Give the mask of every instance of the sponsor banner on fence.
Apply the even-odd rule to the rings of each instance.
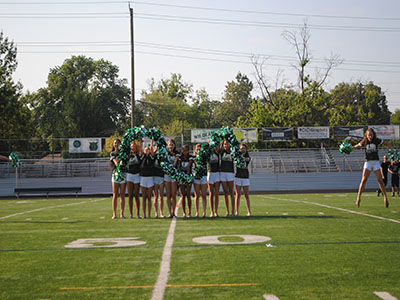
[[[201,143],[208,142],[213,132],[217,131],[219,129],[192,129],[191,132],[191,143]]]
[[[235,136],[239,143],[248,142],[258,142],[258,132],[257,128],[233,128],[233,132]]]
[[[293,128],[287,128],[283,127],[279,128],[270,127],[268,128],[262,128],[262,137],[263,141],[284,141],[293,140]]]
[[[362,139],[364,135],[364,126],[336,126],[332,129],[334,129],[334,138],[337,139]]]
[[[101,138],[70,138],[69,141],[69,153],[98,153],[102,151],[102,149]]]
[[[399,128],[399,126],[397,125],[370,125],[372,126],[368,126],[368,127],[373,129],[376,133],[378,138],[383,139],[400,139]]]
[[[298,139],[329,139],[329,135],[330,131],[328,126],[324,126],[326,127],[298,127]]]

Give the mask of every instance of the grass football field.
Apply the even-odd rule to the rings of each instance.
[[[382,198],[370,193],[364,193],[360,209],[355,208],[356,193],[348,194],[297,194],[251,195],[253,217],[246,217],[244,199],[241,203],[241,216],[229,218],[184,219],[179,217],[174,222],[170,219],[111,219],[111,198],[34,199],[0,200],[0,299],[151,299],[160,275],[167,279],[162,299],[389,299],[400,299],[400,197],[389,197],[390,207],[385,209]],[[167,238],[172,244],[170,259],[165,256]],[[221,197],[219,215],[224,215],[225,209]],[[161,263],[169,272],[160,272]]]

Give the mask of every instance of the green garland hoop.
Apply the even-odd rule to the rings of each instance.
[[[157,146],[158,150],[158,154],[161,160],[160,164],[163,170],[168,176],[182,184],[192,183],[194,178],[200,178],[207,174],[207,163],[215,146],[218,146],[222,140],[226,140],[229,142],[233,160],[238,167],[243,167],[245,163],[244,157],[239,148],[239,144],[231,128],[227,127],[223,127],[212,134],[209,143],[203,143],[200,150],[195,158],[196,164],[192,174],[187,174],[181,171],[178,171],[174,165],[169,162],[168,157],[167,144],[159,129],[153,128],[147,129],[143,126],[139,127],[136,127],[126,130],[123,136],[122,142],[119,148],[119,163],[114,172],[114,180],[121,181],[126,178],[127,165],[130,155],[130,143],[136,140],[139,140],[146,136],[153,140]]]
[[[18,168],[21,164],[21,162],[16,152],[11,152],[9,156],[9,158],[11,162],[13,168]]]

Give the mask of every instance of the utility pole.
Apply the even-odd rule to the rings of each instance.
[[[183,114],[182,117],[182,130],[181,141],[183,147],[184,144],[184,124],[185,114]]]
[[[130,92],[131,112],[131,128],[135,127],[134,126],[134,122],[135,104],[135,80],[134,59],[134,29],[133,22],[134,24],[133,15],[133,8],[130,7],[130,3],[129,2],[130,20],[130,32],[131,52],[131,88]]]

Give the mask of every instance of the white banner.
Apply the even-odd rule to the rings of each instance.
[[[372,126],[368,126],[368,127],[373,129],[376,133],[378,138],[386,140],[387,139],[400,139],[399,128],[399,126],[397,125],[370,125]]]
[[[69,153],[98,153],[102,151],[102,149],[101,138],[70,138],[69,141]]]
[[[209,140],[213,132],[218,131],[218,129],[192,129],[191,132],[191,143],[200,143],[209,142]]]
[[[258,140],[258,132],[257,128],[233,128],[233,132],[237,139],[239,143],[248,142],[257,142]]]
[[[329,128],[330,127],[327,126],[323,127],[298,127],[298,139],[329,139],[329,135],[330,133]]]

